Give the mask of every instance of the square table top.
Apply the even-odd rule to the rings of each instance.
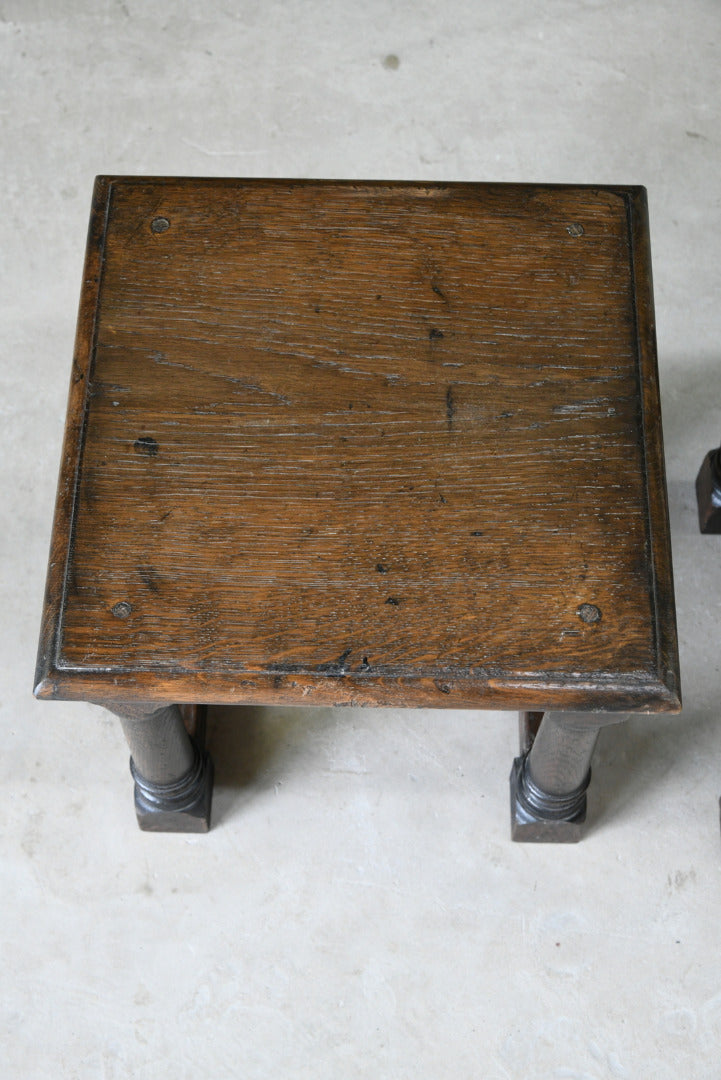
[[[640,187],[99,177],[94,193],[38,667],[37,696],[86,699],[674,711],[681,706],[657,377],[646,196]]]

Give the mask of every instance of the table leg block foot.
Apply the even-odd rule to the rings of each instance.
[[[514,759],[510,779],[511,831],[512,840],[516,842],[535,843],[576,843],[583,837],[586,816],[586,802],[585,793],[579,796],[569,818],[544,818],[529,806],[524,795],[524,756]]]
[[[138,824],[141,830],[156,832],[203,833],[210,830],[213,783],[213,761],[206,752],[198,755],[195,769],[178,783],[166,785],[151,785],[135,772],[135,807]]]

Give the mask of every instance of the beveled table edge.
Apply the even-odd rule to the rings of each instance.
[[[34,694],[41,699],[104,701],[182,702],[227,705],[239,704],[263,705],[455,708],[508,711],[524,710],[539,711],[679,712],[682,700],[671,679],[669,685],[642,672],[619,679],[604,673],[585,673],[574,676],[484,676],[446,672],[435,677],[401,675],[392,671],[367,674],[339,671],[335,673],[277,672],[254,673],[235,670],[179,671],[106,671],[66,670],[40,665]]]

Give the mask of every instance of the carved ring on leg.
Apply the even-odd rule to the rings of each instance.
[[[569,793],[557,794],[546,792],[536,784],[530,772],[528,755],[515,760],[519,763],[518,788],[518,800],[522,807],[531,818],[553,821],[581,822],[585,820],[586,812],[586,794],[591,778],[590,768],[580,785]]]

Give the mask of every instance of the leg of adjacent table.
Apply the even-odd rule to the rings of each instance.
[[[721,448],[708,452],[702,464],[696,480],[696,489],[700,531],[704,533],[721,534]]]
[[[212,761],[199,740],[188,735],[179,706],[127,705],[123,703],[104,703],[109,710],[119,716],[131,753],[130,767],[135,783],[135,808],[140,828],[147,831],[206,832],[210,826],[213,774]],[[202,721],[196,729],[202,730]]]
[[[586,815],[586,792],[591,777],[590,765],[600,727],[611,722],[616,722],[616,718],[599,714],[521,713],[521,756],[515,759],[511,775],[512,840],[528,842],[574,842],[580,840]]]

